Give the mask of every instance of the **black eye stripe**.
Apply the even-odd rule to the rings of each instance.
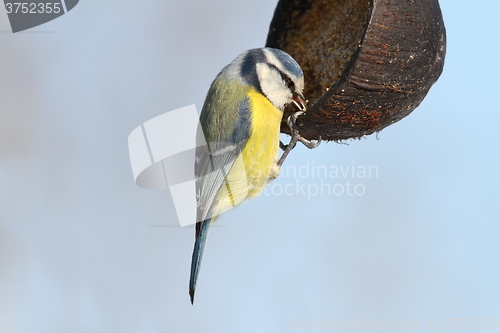
[[[280,75],[282,79],[285,83],[288,88],[291,89],[295,87],[295,83],[294,82],[289,76],[284,73],[278,68],[275,65],[271,64],[268,63],[268,66],[275,69]]]
[[[262,89],[257,73],[257,67],[258,63],[267,65],[271,70],[274,70],[280,74],[281,78],[288,89],[295,93],[295,82],[286,74],[275,65],[271,63],[269,63],[264,53],[260,48],[252,50],[243,58],[240,69],[240,72],[243,78],[247,83],[251,85],[259,92],[265,95]]]

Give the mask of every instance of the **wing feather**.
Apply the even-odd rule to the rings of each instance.
[[[214,130],[217,125],[221,125],[219,119],[212,117],[208,117],[208,124],[203,124],[205,133],[207,126],[210,126],[212,135],[206,135],[207,145],[196,148],[196,162],[195,166],[196,184],[197,203],[198,207],[197,216],[197,223],[211,217],[210,213],[216,197],[220,189],[225,183],[226,176],[236,160],[240,155],[250,136],[250,112],[249,108],[250,104],[248,97],[245,97],[237,106],[236,110],[226,110],[220,113],[230,115],[223,125],[224,128],[229,129],[225,133],[222,129],[213,134]]]

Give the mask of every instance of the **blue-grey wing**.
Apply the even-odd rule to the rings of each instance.
[[[224,182],[227,174],[245,146],[250,136],[251,127],[250,122],[250,112],[249,107],[250,103],[247,97],[230,110],[224,110],[224,112],[219,112],[225,117],[206,117],[202,126],[206,133],[207,128],[211,128],[210,134],[204,136],[208,145],[199,146],[196,150],[195,175],[196,175],[197,215],[197,222],[204,221],[210,214],[216,196]]]

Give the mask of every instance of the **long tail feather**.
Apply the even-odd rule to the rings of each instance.
[[[194,302],[194,296],[198,277],[204,250],[204,249],[208,235],[211,222],[211,219],[207,219],[197,225],[196,232],[196,237],[193,251],[191,267],[189,287],[189,293],[192,305]]]

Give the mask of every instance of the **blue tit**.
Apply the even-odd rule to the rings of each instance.
[[[220,71],[212,83],[200,114],[200,122],[203,133],[197,132],[198,141],[203,134],[206,143],[205,147],[197,147],[195,167],[197,206],[197,221],[195,229],[195,240],[190,275],[189,292],[192,304],[193,301],[203,253],[210,227],[220,214],[259,194],[268,182],[279,175],[279,167],[276,163],[279,145],[280,126],[285,106],[293,102],[300,110],[306,110],[303,96],[304,82],[303,72],[295,60],[289,55],[281,50],[270,48],[257,48],[242,53],[232,62]]]

